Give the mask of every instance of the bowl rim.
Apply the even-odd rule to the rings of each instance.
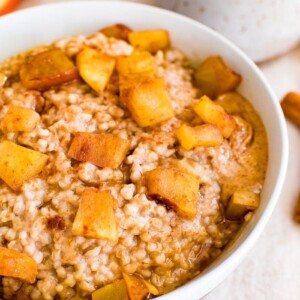
[[[198,29],[207,33],[220,41],[228,47],[235,51],[246,63],[252,70],[263,84],[274,107],[278,121],[280,130],[277,134],[279,135],[281,142],[281,160],[279,166],[279,171],[275,182],[273,191],[269,199],[263,212],[252,229],[238,248],[217,265],[210,269],[201,273],[199,277],[194,278],[183,285],[168,293],[157,298],[163,300],[172,299],[171,297],[178,299],[182,299],[186,298],[186,290],[196,289],[197,284],[202,280],[202,285],[210,286],[209,291],[215,287],[237,267],[249,251],[262,232],[271,216],[280,195],[284,182],[286,174],[288,161],[288,137],[286,123],[283,114],[276,96],[266,78],[256,64],[241,50],[234,44],[222,35],[214,30],[199,22],[190,18],[168,10],[150,5],[132,2],[111,0],[99,1],[89,1],[77,1],[50,3],[27,8],[5,15],[0,18],[0,26],[6,22],[15,21],[23,16],[28,17],[32,11],[46,13],[48,8],[55,9],[75,8],[80,9],[80,7],[93,5],[98,6],[122,6],[128,9],[135,7],[156,12],[161,15],[170,16],[177,18],[179,22],[183,22],[188,23]],[[210,282],[215,282],[212,286]],[[223,269],[221,273],[219,269]]]

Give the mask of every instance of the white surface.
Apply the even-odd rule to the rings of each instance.
[[[268,226],[266,231],[256,244],[254,249],[243,264],[222,284],[218,288],[205,298],[210,300],[221,299],[227,300],[236,299],[273,299],[277,300],[286,299],[296,299],[295,297],[300,294],[299,279],[300,262],[298,258],[299,247],[297,247],[299,236],[299,230],[291,221],[292,201],[298,191],[299,173],[299,157],[292,147],[291,154],[291,163],[289,167],[289,176],[280,203],[272,217],[271,223]],[[290,88],[288,80],[284,80],[288,74],[292,74],[291,80],[296,88],[297,83],[296,80],[292,81],[296,74],[289,71],[296,70],[296,66],[297,56],[283,61],[273,62],[263,67],[267,75],[271,80],[274,85],[276,92],[280,95]],[[188,293],[183,290],[179,299],[185,299],[187,300],[196,299],[198,294],[199,284],[194,290]],[[289,126],[291,141],[299,146],[299,132],[291,126]],[[23,7],[32,5],[38,2],[56,2],[57,0],[48,1],[28,0],[23,2]],[[221,271],[218,276],[223,276]],[[266,101],[264,97],[260,101]],[[174,295],[171,299],[175,299]]]
[[[242,1],[232,0],[216,0],[212,1],[202,0],[157,0],[158,3],[169,9],[171,9],[195,19],[207,25],[221,33],[235,43],[255,61],[261,61],[276,56],[285,52],[295,46],[300,40],[300,0],[247,0]]]

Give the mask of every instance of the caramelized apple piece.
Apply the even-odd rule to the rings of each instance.
[[[125,273],[123,273],[123,277],[125,281],[130,300],[144,300],[150,294],[154,295],[158,295],[159,293],[157,289],[151,284],[143,279],[143,278],[139,276],[134,274],[130,275]]]
[[[250,210],[254,210],[258,208],[260,203],[260,199],[259,195],[252,192],[248,190],[239,190],[234,192],[229,201],[226,208],[226,217],[233,220],[238,219],[242,219],[245,214]]]
[[[72,158],[76,160],[85,162],[89,162],[99,167],[103,167],[116,168],[121,164],[125,157],[130,147],[130,142],[118,137],[111,134],[102,134],[83,132],[77,132],[74,137],[68,152],[68,155]]]
[[[120,280],[118,280],[99,289],[92,293],[92,300],[129,300],[127,289],[124,279]]]
[[[163,50],[169,47],[170,43],[170,40],[168,31],[164,30],[146,30],[148,31],[144,31],[130,32],[128,36],[128,37],[130,44],[136,48],[136,49],[145,50],[154,53],[158,51],[159,50]]]
[[[64,54],[62,50],[58,49],[51,49],[44,52],[35,55],[29,56],[26,62],[20,69],[20,77],[22,84],[26,87],[30,89],[34,89],[45,90],[55,86],[63,84],[74,80],[78,78],[78,71],[76,67],[70,59]]]
[[[113,197],[109,191],[99,191],[95,189],[86,189],[82,194],[80,200],[79,206],[72,228],[72,232],[74,235],[83,236],[89,238],[102,239],[114,242],[117,242],[118,236],[117,227],[114,212],[115,201]]]
[[[2,276],[15,278],[32,284],[35,282],[37,274],[37,265],[35,261],[29,255],[18,252],[8,248],[0,247],[0,275]]]
[[[199,87],[203,93],[213,99],[222,94],[228,92],[233,91],[237,88],[241,81],[241,76],[233,71],[227,66],[226,66],[221,57],[217,56],[211,56],[206,59],[201,63],[197,69],[195,74],[196,82]]]
[[[115,66],[115,59],[97,50],[90,48],[86,48],[80,52],[77,56],[77,65],[80,74],[84,81],[93,89],[98,93],[102,93],[107,85],[112,74]]]
[[[33,150],[26,148],[5,140],[0,143],[0,178],[8,185],[14,190],[19,190],[23,183],[29,179],[40,173],[43,169],[47,161],[48,156]]]
[[[206,96],[202,96],[199,101],[194,107],[194,109],[197,114],[205,123],[209,123],[210,124],[215,125],[221,129],[222,135],[226,138],[228,138],[232,133],[235,128],[236,124],[235,119],[230,115],[226,113],[223,107],[215,103],[210,99]]]
[[[213,146],[217,146],[221,144],[223,140],[223,137],[218,127],[210,124],[206,124],[194,127],[191,127],[185,124],[184,124],[176,130],[176,135],[181,145],[184,149],[189,150],[195,147],[200,146],[208,147]]]
[[[117,69],[120,75],[127,76],[131,77],[130,76],[135,74],[138,73],[138,75],[142,73],[144,74],[148,74],[148,76],[152,76],[156,73],[153,56],[148,52],[146,51],[134,51],[131,55],[118,57],[117,62]]]
[[[4,73],[0,72],[0,88],[4,86],[7,80],[7,77]]]
[[[132,31],[131,28],[126,25],[118,23],[104,28],[99,31],[104,34],[108,37],[112,37],[117,39],[121,39],[127,41],[128,41],[128,34]]]
[[[155,77],[148,80],[135,85],[129,89],[127,96],[126,102],[128,110],[131,112],[133,119],[137,122],[139,126],[143,127],[152,126],[167,120],[174,116],[174,112],[172,108],[164,81],[162,78]]]
[[[149,197],[163,202],[172,207],[181,215],[190,218],[194,218],[197,212],[197,196],[199,185],[199,179],[195,176],[190,173],[186,173],[172,168],[165,168],[159,167],[145,174],[146,181],[146,185],[148,189],[148,195]]]
[[[11,106],[8,111],[3,118],[1,122],[1,128],[3,132],[9,132],[24,131],[28,132],[33,130],[37,125],[40,119],[40,115],[36,112],[34,110],[18,106]]]

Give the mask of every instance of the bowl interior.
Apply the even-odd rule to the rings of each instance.
[[[135,29],[143,29],[164,28],[170,31],[173,45],[184,51],[186,55],[196,62],[209,55],[221,55],[230,66],[244,77],[239,91],[250,100],[263,119],[268,134],[269,152],[269,161],[265,183],[262,194],[261,205],[251,222],[247,225],[233,245],[213,264],[199,277],[159,299],[198,299],[207,293],[223,280],[229,272],[236,267],[259,235],[271,214],[280,192],[285,174],[287,162],[287,136],[284,118],[273,93],[259,70],[243,53],[224,38],[202,24],[179,15],[161,9],[132,3],[109,1],[98,2],[88,1],[47,5],[22,11],[0,18],[0,37],[1,45],[0,60],[27,49],[42,44],[49,43],[61,37],[80,34],[90,34],[102,27],[114,23],[125,23]]]

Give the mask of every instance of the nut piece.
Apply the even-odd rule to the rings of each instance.
[[[300,94],[299,94],[295,92],[289,92],[283,99],[281,102],[281,106],[285,116],[298,126],[300,127]]]
[[[116,280],[116,281],[101,288],[97,290],[92,293],[92,300],[129,300],[127,289],[124,279],[120,280]]]
[[[207,58],[201,63],[197,69],[195,74],[196,82],[199,87],[203,93],[213,99],[224,93],[228,92],[233,91],[237,88],[241,81],[242,77],[238,74],[233,71],[227,66],[226,66],[221,57],[217,56],[212,56]]]
[[[107,85],[112,74],[115,66],[115,59],[109,56],[94,49],[90,48],[86,48],[80,52],[77,56],[76,62],[81,76],[86,83],[93,89],[98,93],[102,93]]]
[[[219,146],[223,141],[223,137],[219,128],[214,125],[206,124],[194,127],[191,127],[185,124],[183,124],[176,130],[175,134],[181,145],[184,149],[189,150],[195,147],[200,146],[208,147],[213,146]]]
[[[39,152],[20,146],[9,141],[6,140],[0,143],[0,178],[15,191],[19,190],[24,182],[28,180],[38,174],[42,171],[48,159],[48,156]]]
[[[86,189],[82,194],[80,200],[79,206],[72,228],[72,232],[74,235],[83,236],[89,238],[101,239],[108,240],[114,242],[118,242],[118,235],[116,222],[114,212],[114,202],[115,200],[109,191],[99,191],[95,189]]]
[[[32,131],[36,127],[39,122],[40,118],[40,115],[36,112],[34,110],[18,106],[10,106],[9,110],[8,111],[3,118],[1,122],[1,128],[4,133],[10,132],[23,131],[28,132]]]
[[[194,110],[201,119],[206,123],[214,125],[220,128],[222,135],[226,138],[230,137],[236,126],[235,119],[230,115],[226,113],[223,107],[215,103],[209,98],[206,96],[202,96],[199,101],[194,107]]]
[[[124,273],[123,272],[123,277],[125,281],[130,299],[131,300],[141,300],[146,299],[146,297],[150,294],[155,295],[159,295],[159,293],[157,289],[153,285],[146,281],[141,277],[137,275],[133,274],[131,275]]]
[[[125,157],[130,147],[130,142],[118,137],[111,134],[101,134],[85,132],[76,132],[68,152],[68,155],[72,158],[79,161],[85,162],[89,162],[99,167],[105,168],[106,167],[113,168],[117,168],[121,164]]]
[[[8,248],[0,247],[0,275],[3,276],[15,278],[22,280],[31,284],[35,282],[37,274],[37,265],[35,261],[31,257],[26,254],[21,253]]]
[[[149,197],[163,202],[167,205],[173,208],[182,216],[190,218],[194,218],[197,212],[197,196],[199,185],[199,179],[195,176],[190,173],[186,173],[173,168],[164,168],[160,167],[145,173],[146,185],[148,189],[148,193],[147,193]]]
[[[20,72],[20,77],[22,84],[26,87],[30,89],[34,89],[45,90],[55,86],[59,85],[78,79],[78,70],[70,59],[66,56],[62,50],[58,49],[51,49],[44,52],[35,55],[29,56],[26,63],[21,67]]]
[[[250,210],[254,210],[258,208],[260,203],[260,199],[259,195],[252,192],[248,190],[239,190],[234,192],[229,201],[226,208],[226,213],[225,211],[226,218],[233,220],[238,220],[243,218],[246,213]]]
[[[296,204],[294,214],[294,220],[298,223],[300,223],[300,194],[299,194]]]
[[[138,83],[130,88],[127,95],[126,100],[126,104],[128,109],[131,113],[133,118],[138,124],[141,127],[153,126],[164,121],[168,120],[174,116],[174,114],[163,78],[155,77],[142,82]]]
[[[144,31],[130,32],[128,36],[129,41],[131,45],[138,49],[142,50],[146,50],[153,53],[157,52],[159,50],[163,50],[169,47],[170,43],[170,41],[169,34],[167,30],[146,30],[148,31]]]
[[[131,28],[126,25],[118,23],[101,29],[100,32],[104,34],[108,37],[112,37],[117,39],[121,39],[127,41],[128,41],[128,34],[132,31]]]

